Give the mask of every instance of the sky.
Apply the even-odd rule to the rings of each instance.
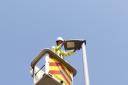
[[[51,46],[55,45],[56,38],[61,35],[65,39],[85,39],[87,42],[87,53],[89,72],[90,81],[90,85],[128,85],[128,54],[127,49],[128,51],[128,37],[127,39],[128,33],[128,9],[127,0],[0,0],[0,68],[1,66],[0,73],[0,85],[33,85],[33,82],[29,72],[30,64],[32,60],[42,49],[47,48],[51,48]],[[82,51],[80,50],[70,57],[64,58],[71,64],[76,68],[78,72],[74,79],[74,85],[84,85],[83,73],[82,56]]]

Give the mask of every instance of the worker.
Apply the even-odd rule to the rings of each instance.
[[[75,49],[70,51],[66,52],[62,50],[61,49],[64,44],[65,41],[64,40],[62,37],[58,37],[56,41],[57,46],[52,48],[52,51],[56,54],[61,58],[64,59],[64,56],[69,56],[75,53],[76,50]]]

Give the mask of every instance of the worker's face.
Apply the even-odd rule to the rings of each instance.
[[[58,41],[56,42],[58,46],[59,45],[63,43],[63,41]]]

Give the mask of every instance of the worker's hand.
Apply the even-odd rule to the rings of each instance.
[[[63,46],[65,42],[64,40],[61,44],[61,46]]]
[[[62,47],[64,44],[64,42],[61,42],[59,45]]]
[[[67,43],[65,42],[67,41],[63,41],[63,44]]]
[[[76,49],[74,49],[73,52],[76,52]]]

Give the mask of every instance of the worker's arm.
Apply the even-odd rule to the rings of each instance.
[[[61,55],[64,56],[69,56],[75,53],[75,50],[70,50],[72,51],[64,52],[66,51],[61,51]]]
[[[54,49],[55,52],[59,50],[60,50],[63,45],[64,44],[59,44],[61,45],[56,46]]]

